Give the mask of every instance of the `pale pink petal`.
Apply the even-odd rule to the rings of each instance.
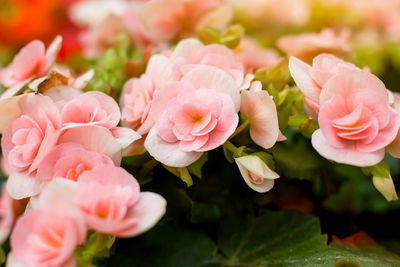
[[[60,137],[58,143],[61,144],[61,143],[74,142],[80,144],[88,150],[95,151],[106,155],[114,161],[115,165],[119,166],[121,161],[121,147],[119,143],[114,138],[109,130],[102,127],[92,126],[86,126],[82,127],[79,127],[66,130]]]
[[[145,72],[150,78],[155,85],[157,89],[159,89],[168,82],[173,80],[173,68],[170,59],[165,56],[161,54],[156,54],[151,57],[149,61]]]
[[[79,76],[73,81],[71,85],[73,88],[80,89],[84,89],[88,83],[92,78],[94,75],[94,70],[89,70],[89,71]]]
[[[312,138],[312,145],[317,151],[320,155],[326,158],[337,162],[361,167],[370,166],[374,165],[382,161],[386,150],[383,149],[368,153],[357,151],[355,146],[351,144],[348,144],[347,147],[341,148],[336,148],[329,145],[323,134],[321,130],[318,130],[313,133]]]
[[[24,80],[21,80],[23,81],[17,83],[3,92],[0,97],[0,100],[6,99],[16,95],[21,91],[23,87],[33,79],[33,77],[31,76]]]
[[[312,69],[312,67],[297,58],[292,56],[289,61],[289,69],[292,76],[296,84],[302,92],[306,98],[311,100],[316,103],[319,103],[319,98],[321,89],[316,84],[311,78],[310,74],[309,74]]]
[[[45,52],[45,48],[43,42],[36,40],[34,40],[20,50],[20,51],[15,57],[10,67],[16,78],[20,80],[24,80],[33,75],[35,70],[44,59]]]
[[[46,50],[45,59],[42,66],[41,65],[41,70],[43,73],[43,74],[47,73],[54,63],[61,48],[62,41],[62,37],[61,36],[57,36]]]
[[[250,135],[253,141],[260,146],[267,149],[273,146],[276,142],[280,133],[279,129],[278,118],[275,104],[269,95],[267,91],[260,91],[256,92],[248,91],[243,91],[241,94],[241,111],[247,118],[250,122]]]
[[[195,61],[196,56],[199,50],[205,46],[197,39],[191,38],[189,38],[184,40],[180,41],[172,53],[170,58],[173,62],[181,58],[186,59],[188,63]]]
[[[190,83],[197,89],[202,88],[206,88],[214,90],[217,92],[226,94],[230,96],[235,106],[235,110],[239,112],[240,106],[240,90],[234,80],[227,74],[223,71],[217,68],[210,66],[198,66],[186,74],[182,79],[182,81]]]
[[[118,235],[124,237],[131,237],[139,235],[154,227],[157,223],[162,217],[166,211],[166,207],[167,203],[163,197],[158,194],[151,192],[141,192],[139,200],[128,212],[127,217],[133,217],[137,219],[137,223],[134,227],[123,232]]]
[[[378,96],[387,101],[388,97],[386,88],[384,84],[375,75],[365,72],[350,71],[352,72],[341,73],[333,77],[324,85],[320,95],[319,103],[322,105],[336,95],[340,95],[344,98],[361,89],[364,90],[370,90],[374,92]]]
[[[21,115],[21,111],[18,103],[21,98],[27,96],[25,95],[22,95],[0,100],[0,133],[2,133],[9,124],[16,119]]]
[[[65,101],[69,101],[77,97],[82,94],[82,92],[74,88],[73,87],[60,85],[61,86],[55,86],[47,90],[44,94],[45,95],[51,98],[54,102]]]
[[[6,185],[7,191],[10,196],[11,197],[15,199],[21,199],[33,196],[41,192],[41,182],[33,177],[30,176],[26,173],[13,172],[9,177]]]
[[[194,162],[202,156],[202,152],[185,152],[179,149],[179,142],[171,143],[166,142],[161,139],[158,135],[156,127],[153,127],[150,131],[146,138],[144,145],[148,152],[157,160],[168,166],[175,167],[185,167],[189,165]]]
[[[127,148],[130,144],[137,140],[141,138],[141,135],[139,134],[135,131],[129,128],[125,127],[117,127],[111,130],[112,135],[116,138],[117,141],[120,145],[122,149],[123,149]]]

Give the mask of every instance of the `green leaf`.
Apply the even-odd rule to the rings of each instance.
[[[377,245],[367,246],[344,245],[335,243],[326,247],[327,239],[326,235],[322,235],[317,217],[308,216],[296,211],[277,212],[269,211],[263,213],[258,217],[233,215],[226,218],[222,223],[219,238],[219,246],[226,258],[216,260],[226,266],[240,266],[255,267],[259,266],[304,267],[358,266],[373,267],[400,266],[400,257]],[[346,263],[351,265],[342,265]]]
[[[193,183],[192,177],[191,177],[187,167],[182,167],[184,168],[175,167],[171,167],[163,164],[164,168],[166,169],[173,174],[178,177],[184,182],[185,182],[188,187],[190,187]]]
[[[168,225],[160,225],[141,236],[131,240],[131,242],[125,246],[126,248],[120,251],[120,254],[114,256],[111,260],[109,266],[129,266],[152,267],[156,266],[169,267],[182,267],[205,266],[211,261],[216,252],[216,246],[210,238],[202,232],[180,226]]]
[[[115,237],[111,235],[103,234],[96,232],[92,232],[89,236],[85,244],[82,246],[75,249],[74,254],[76,258],[78,267],[79,266],[85,267],[98,266],[94,264],[96,260],[107,258],[110,256],[110,249],[115,241]]]
[[[278,173],[282,173],[286,176],[290,178],[294,178],[305,179],[311,180],[319,175],[320,168],[322,168],[325,161],[318,155],[310,145],[306,143],[307,141],[303,138],[296,140],[295,144],[290,146],[283,144],[277,144],[272,148],[272,152],[275,162],[278,167]]]
[[[390,168],[388,164],[384,162],[382,162],[370,167],[365,167],[363,168],[363,172],[367,175],[372,175],[373,177],[373,183],[376,189],[385,197],[387,201],[398,200],[397,194],[394,185],[390,172]]]
[[[190,218],[191,222],[196,224],[198,223],[215,222],[219,220],[221,215],[221,211],[219,207],[215,204],[204,203],[198,202],[194,202],[194,204],[191,210],[191,216]]]
[[[208,155],[207,153],[203,153],[203,154],[198,160],[187,167],[188,171],[192,174],[196,176],[201,179],[202,177],[202,168],[207,161],[208,159]]]

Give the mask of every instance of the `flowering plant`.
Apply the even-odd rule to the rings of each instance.
[[[290,1],[190,0],[109,1],[103,0],[42,0],[33,8],[28,1],[6,1],[0,8],[0,32],[22,32],[25,14],[43,11],[46,27],[35,25],[23,29],[26,34],[0,39],[0,129],[1,137],[0,260],[8,266],[391,266],[400,266],[399,245],[400,235],[396,221],[400,205],[397,200],[396,177],[400,175],[400,95],[398,91],[400,64],[400,1],[294,0]]]

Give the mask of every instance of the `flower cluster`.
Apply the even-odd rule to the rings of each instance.
[[[141,1],[60,0],[45,4],[52,12],[62,6],[59,35],[48,40],[54,26],[42,30],[43,39],[30,41],[13,57],[13,49],[0,45],[0,74],[1,179],[5,173],[0,202],[0,244],[9,240],[11,251],[7,256],[8,266],[92,266],[95,257],[106,253],[88,248],[96,235],[110,240],[138,236],[153,227],[167,214],[162,223],[170,221],[173,208],[166,210],[166,199],[176,199],[162,186],[169,178],[159,174],[164,170],[178,177],[189,187],[202,183],[191,177],[202,178],[202,166],[218,157],[234,165],[238,178],[232,177],[232,184],[239,184],[252,195],[249,205],[265,206],[272,201],[280,207],[299,207],[282,197],[286,182],[267,197],[257,194],[272,191],[278,178],[299,178],[311,181],[314,187],[321,187],[314,174],[346,165],[360,167],[365,175],[373,175],[372,184],[389,202],[397,197],[385,154],[400,159],[400,95],[387,89],[396,84],[392,69],[400,70],[400,0],[371,1],[315,0],[159,0]],[[198,206],[219,207],[227,199],[198,203],[209,197],[197,196],[200,187],[192,191],[178,188],[190,204],[190,224],[220,218],[219,210],[196,219]],[[5,9],[16,13],[22,1],[9,2]],[[0,28],[11,32],[14,27],[2,25],[4,12],[0,12]],[[336,186],[336,181],[326,185],[328,193]],[[140,186],[155,192],[142,192]],[[24,40],[22,35],[15,40]]]
[[[2,95],[1,131],[2,135],[1,143],[3,158],[3,164],[9,172],[6,187],[7,191],[3,190],[1,203],[2,217],[1,228],[3,241],[12,226],[17,213],[15,200],[29,200],[25,212],[17,221],[10,238],[12,252],[9,256],[8,265],[13,266],[19,264],[26,266],[66,266],[75,262],[73,254],[74,248],[85,243],[87,230],[92,229],[100,233],[108,234],[120,237],[129,237],[137,235],[152,227],[164,215],[166,202],[160,195],[149,192],[141,192],[138,182],[132,175],[120,167],[122,151],[141,136],[131,129],[118,126],[121,115],[119,107],[115,100],[106,94],[94,91],[82,92],[79,87],[91,76],[86,74],[82,78],[74,79],[70,76],[64,85],[53,86],[41,93],[27,93],[16,96],[9,96],[9,91]],[[34,41],[21,50],[9,67],[2,70],[2,74],[21,78],[19,88],[31,79],[44,74],[42,64],[48,65],[40,48],[36,59],[35,48],[44,46],[40,41]],[[30,69],[25,71],[24,66]]]

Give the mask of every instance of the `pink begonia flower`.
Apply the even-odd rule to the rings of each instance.
[[[61,126],[61,118],[58,110],[56,106],[50,98],[46,96],[30,94],[20,98],[18,102],[21,113],[21,116],[8,125],[4,131],[1,142],[2,150],[4,156],[7,160],[13,170],[22,171],[27,171],[32,174],[36,170],[39,163],[44,157],[53,147],[57,142],[59,135],[59,130]]]
[[[3,99],[0,99],[0,133],[3,133],[7,126],[16,119],[21,116],[21,107],[20,109],[19,103],[20,99],[26,97],[26,95],[19,95],[17,96],[11,97]]]
[[[337,74],[352,71],[369,72],[368,68],[361,69],[351,63],[343,61],[342,59],[330,54],[320,54],[314,58],[311,66],[295,57],[290,57],[289,64],[289,70],[296,84],[305,96],[305,103],[311,111],[313,110],[317,115],[319,110],[319,99],[321,91],[325,83],[331,78]]]
[[[83,244],[86,238],[86,228],[82,221],[62,210],[57,211],[37,210],[30,210],[23,215],[18,219],[10,238],[11,251],[8,260],[7,266],[22,266],[31,267],[41,266],[45,267],[62,266],[75,266],[76,264],[73,252],[76,247]]]
[[[197,23],[206,12],[216,8],[220,4],[220,0],[154,0],[144,3],[140,11],[140,16],[143,26],[145,35],[150,39],[157,42],[166,42],[172,40],[181,34],[184,35],[193,31]]]
[[[83,146],[75,143],[64,143],[57,146],[51,150],[38,167],[36,179],[46,183],[57,177],[61,177],[67,179],[75,181],[86,171],[90,171],[97,166],[107,164],[114,166],[113,161],[108,157],[95,151],[86,150]]]
[[[42,41],[36,40],[31,42],[21,49],[19,53],[14,58],[10,65],[0,70],[0,83],[9,88],[0,96],[0,99],[4,99],[15,95],[22,89],[25,84],[36,78],[46,75],[54,63],[61,46],[62,39],[59,35],[45,51],[45,46]]]
[[[7,192],[4,186],[1,190],[0,207],[0,244],[2,244],[8,237],[10,233],[15,220],[18,215],[23,211],[18,202],[10,197]]]
[[[271,49],[264,49],[257,44],[256,42],[249,38],[242,39],[238,47],[234,51],[238,60],[242,63],[246,70],[256,70],[265,67],[269,67],[276,63],[280,59],[279,54],[275,50]]]
[[[178,44],[170,57],[174,67],[174,75],[176,79],[180,79],[184,75],[192,69],[200,65],[207,65],[216,67],[224,71],[230,75],[241,89],[245,89],[249,88],[251,80],[255,77],[251,74],[245,75],[245,71],[243,65],[238,60],[232,50],[222,45],[218,44],[204,45],[197,39],[186,39],[178,43]]]
[[[246,183],[250,188],[260,193],[263,193],[271,190],[274,185],[274,180],[280,177],[277,173],[270,169],[266,163],[261,160],[258,156],[251,155],[247,155],[241,157],[235,158],[235,161],[240,171],[240,172]]]
[[[379,163],[383,158],[385,153],[385,149],[395,138],[398,132],[400,124],[400,117],[395,110],[390,107],[388,101],[388,94],[384,84],[375,76],[369,73],[356,71],[339,74],[333,77],[326,82],[321,91],[320,98],[320,110],[318,118],[320,129],[315,131],[312,136],[312,145],[323,157],[338,162],[358,166],[370,166]]]
[[[258,145],[266,149],[270,148],[278,141],[279,133],[280,133],[276,105],[267,91],[263,90],[250,91],[244,90],[241,93],[241,104],[240,111],[247,119],[250,125],[250,135],[253,141]]]
[[[140,78],[133,78],[127,81],[124,86],[120,98],[120,102],[122,113],[122,119],[121,121],[122,125],[133,129],[142,135],[147,134],[154,123],[153,119],[149,117],[149,113],[154,95],[163,86],[168,82],[173,80],[172,77],[172,64],[168,58],[163,55],[153,55],[150,59],[144,75],[143,73]]]
[[[114,235],[121,237],[130,237],[138,235],[146,231],[154,226],[158,222],[165,212],[166,206],[166,202],[164,198],[157,194],[150,192],[140,192],[139,184],[134,177],[122,168],[108,165],[95,167],[92,171],[83,173],[78,180],[76,188],[76,193],[75,202],[83,214],[89,227],[97,231]]]
[[[223,71],[217,68],[209,66],[198,66],[189,72],[178,82],[172,82],[162,88],[154,98],[150,113],[155,122],[145,141],[145,148],[154,158],[166,165],[173,167],[185,167],[197,160],[204,152],[215,148],[223,144],[235,130],[238,123],[238,113],[240,106],[240,90],[232,78]]]
[[[131,129],[124,127],[117,127],[119,120],[120,122],[121,115],[119,107],[113,98],[101,92],[93,91],[81,94],[71,88],[67,88],[57,88],[59,92],[54,92],[54,89],[47,93],[52,96],[60,110],[62,121],[62,129],[64,130],[79,127],[96,126],[103,127],[111,132],[123,149],[127,148],[131,143],[141,138],[141,135]]]
[[[349,52],[351,48],[349,42],[349,32],[344,30],[337,36],[331,29],[325,29],[318,33],[304,33],[299,35],[295,35],[281,36],[277,41],[277,47],[290,56],[294,56],[298,58],[303,60],[307,60],[318,54],[326,52],[327,53],[339,54]]]

